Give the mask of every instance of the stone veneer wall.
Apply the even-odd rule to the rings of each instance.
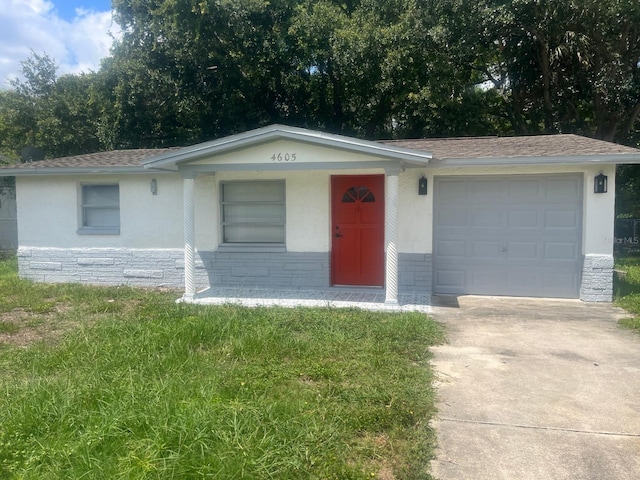
[[[21,277],[40,282],[81,282],[93,284],[116,285],[122,284],[144,286],[158,286],[180,288],[184,286],[184,265],[182,249],[114,249],[106,248],[84,249],[65,249],[21,247],[18,251],[19,270]],[[277,288],[328,288],[330,284],[330,253],[290,252],[258,253],[248,252],[218,252],[204,251],[197,252],[196,269],[196,285],[198,289],[211,285]],[[431,293],[431,255],[400,253],[399,258],[399,291],[411,291]]]
[[[41,282],[84,282],[89,284],[156,286],[182,288],[184,284],[184,262],[182,249],[111,249],[107,248],[83,249],[22,248],[18,250],[19,273],[22,277]],[[198,289],[212,285],[234,286],[308,288],[329,286],[329,253],[249,253],[239,252],[227,253],[203,251],[196,254],[196,285]]]
[[[211,276],[211,285],[281,288],[327,288],[330,284],[330,258],[328,253],[306,252],[284,252],[264,253],[242,252],[211,252],[210,262],[208,266]]]
[[[399,271],[399,292],[422,292],[430,295],[432,291],[432,254],[417,254],[399,253],[398,269]]]
[[[613,274],[614,260],[612,255],[599,255],[589,254],[584,257],[582,277],[580,292],[580,299],[589,302],[608,302],[612,301],[613,291]]]
[[[115,285],[159,286],[180,288],[184,287],[183,256],[183,249],[144,249],[98,248],[85,249],[79,248],[60,249],[56,248],[40,248],[20,247],[17,252],[20,276],[39,282],[80,282],[92,284]],[[208,286],[207,273],[204,262],[199,259],[196,263],[196,281],[198,286]]]
[[[18,251],[19,270],[21,277],[40,282],[81,282],[95,284],[116,285],[121,284],[180,288],[184,286],[183,249],[61,249],[20,247]],[[196,284],[199,289],[210,285],[276,288],[326,288],[330,286],[330,253],[316,253],[284,252],[272,253],[212,252],[199,252],[196,264]],[[599,302],[611,302],[613,292],[613,257],[609,255],[586,255],[584,259],[580,297],[582,301]],[[413,254],[399,253],[399,291],[431,293],[432,259],[430,254]]]

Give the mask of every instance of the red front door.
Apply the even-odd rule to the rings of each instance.
[[[384,185],[385,179],[384,175],[361,175],[357,176],[331,176],[332,237],[331,272],[333,285],[351,285],[384,286]]]

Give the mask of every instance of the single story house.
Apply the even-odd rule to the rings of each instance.
[[[53,159],[1,168],[0,175],[16,176],[20,276],[42,282],[76,281],[99,284],[130,284],[184,288],[184,299],[192,299],[200,289],[215,285],[280,288],[326,289],[343,286],[362,286],[383,288],[387,304],[395,305],[400,291],[458,295],[467,294],[579,298],[586,301],[611,301],[612,293],[615,164],[640,163],[640,150],[575,135],[423,139],[374,142],[287,126],[275,125],[184,148],[156,150],[124,150]]]

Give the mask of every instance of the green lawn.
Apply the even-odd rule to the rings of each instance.
[[[428,423],[435,411],[428,347],[443,340],[442,328],[421,314],[392,314],[336,309],[250,309],[233,306],[203,307],[175,304],[176,293],[120,287],[102,288],[77,285],[42,285],[17,279],[15,258],[0,263],[0,478],[41,479],[157,479],[161,478],[270,479],[426,479],[435,441]]]
[[[640,257],[624,257],[616,260],[616,269],[626,272],[624,279],[615,279],[614,284],[615,303],[630,312],[633,316],[629,318],[621,320],[620,325],[640,331]]]

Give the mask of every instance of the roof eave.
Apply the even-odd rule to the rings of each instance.
[[[0,176],[31,176],[44,175],[48,176],[53,175],[94,174],[140,174],[149,173],[149,171],[141,166],[130,166],[100,167],[92,166],[90,167],[45,167],[13,168],[4,168],[0,169]]]
[[[445,167],[478,166],[499,166],[522,165],[556,165],[563,164],[567,165],[590,164],[640,164],[640,153],[638,154],[617,154],[595,155],[556,156],[540,157],[506,157],[484,158],[457,158],[433,159],[431,166]]]

